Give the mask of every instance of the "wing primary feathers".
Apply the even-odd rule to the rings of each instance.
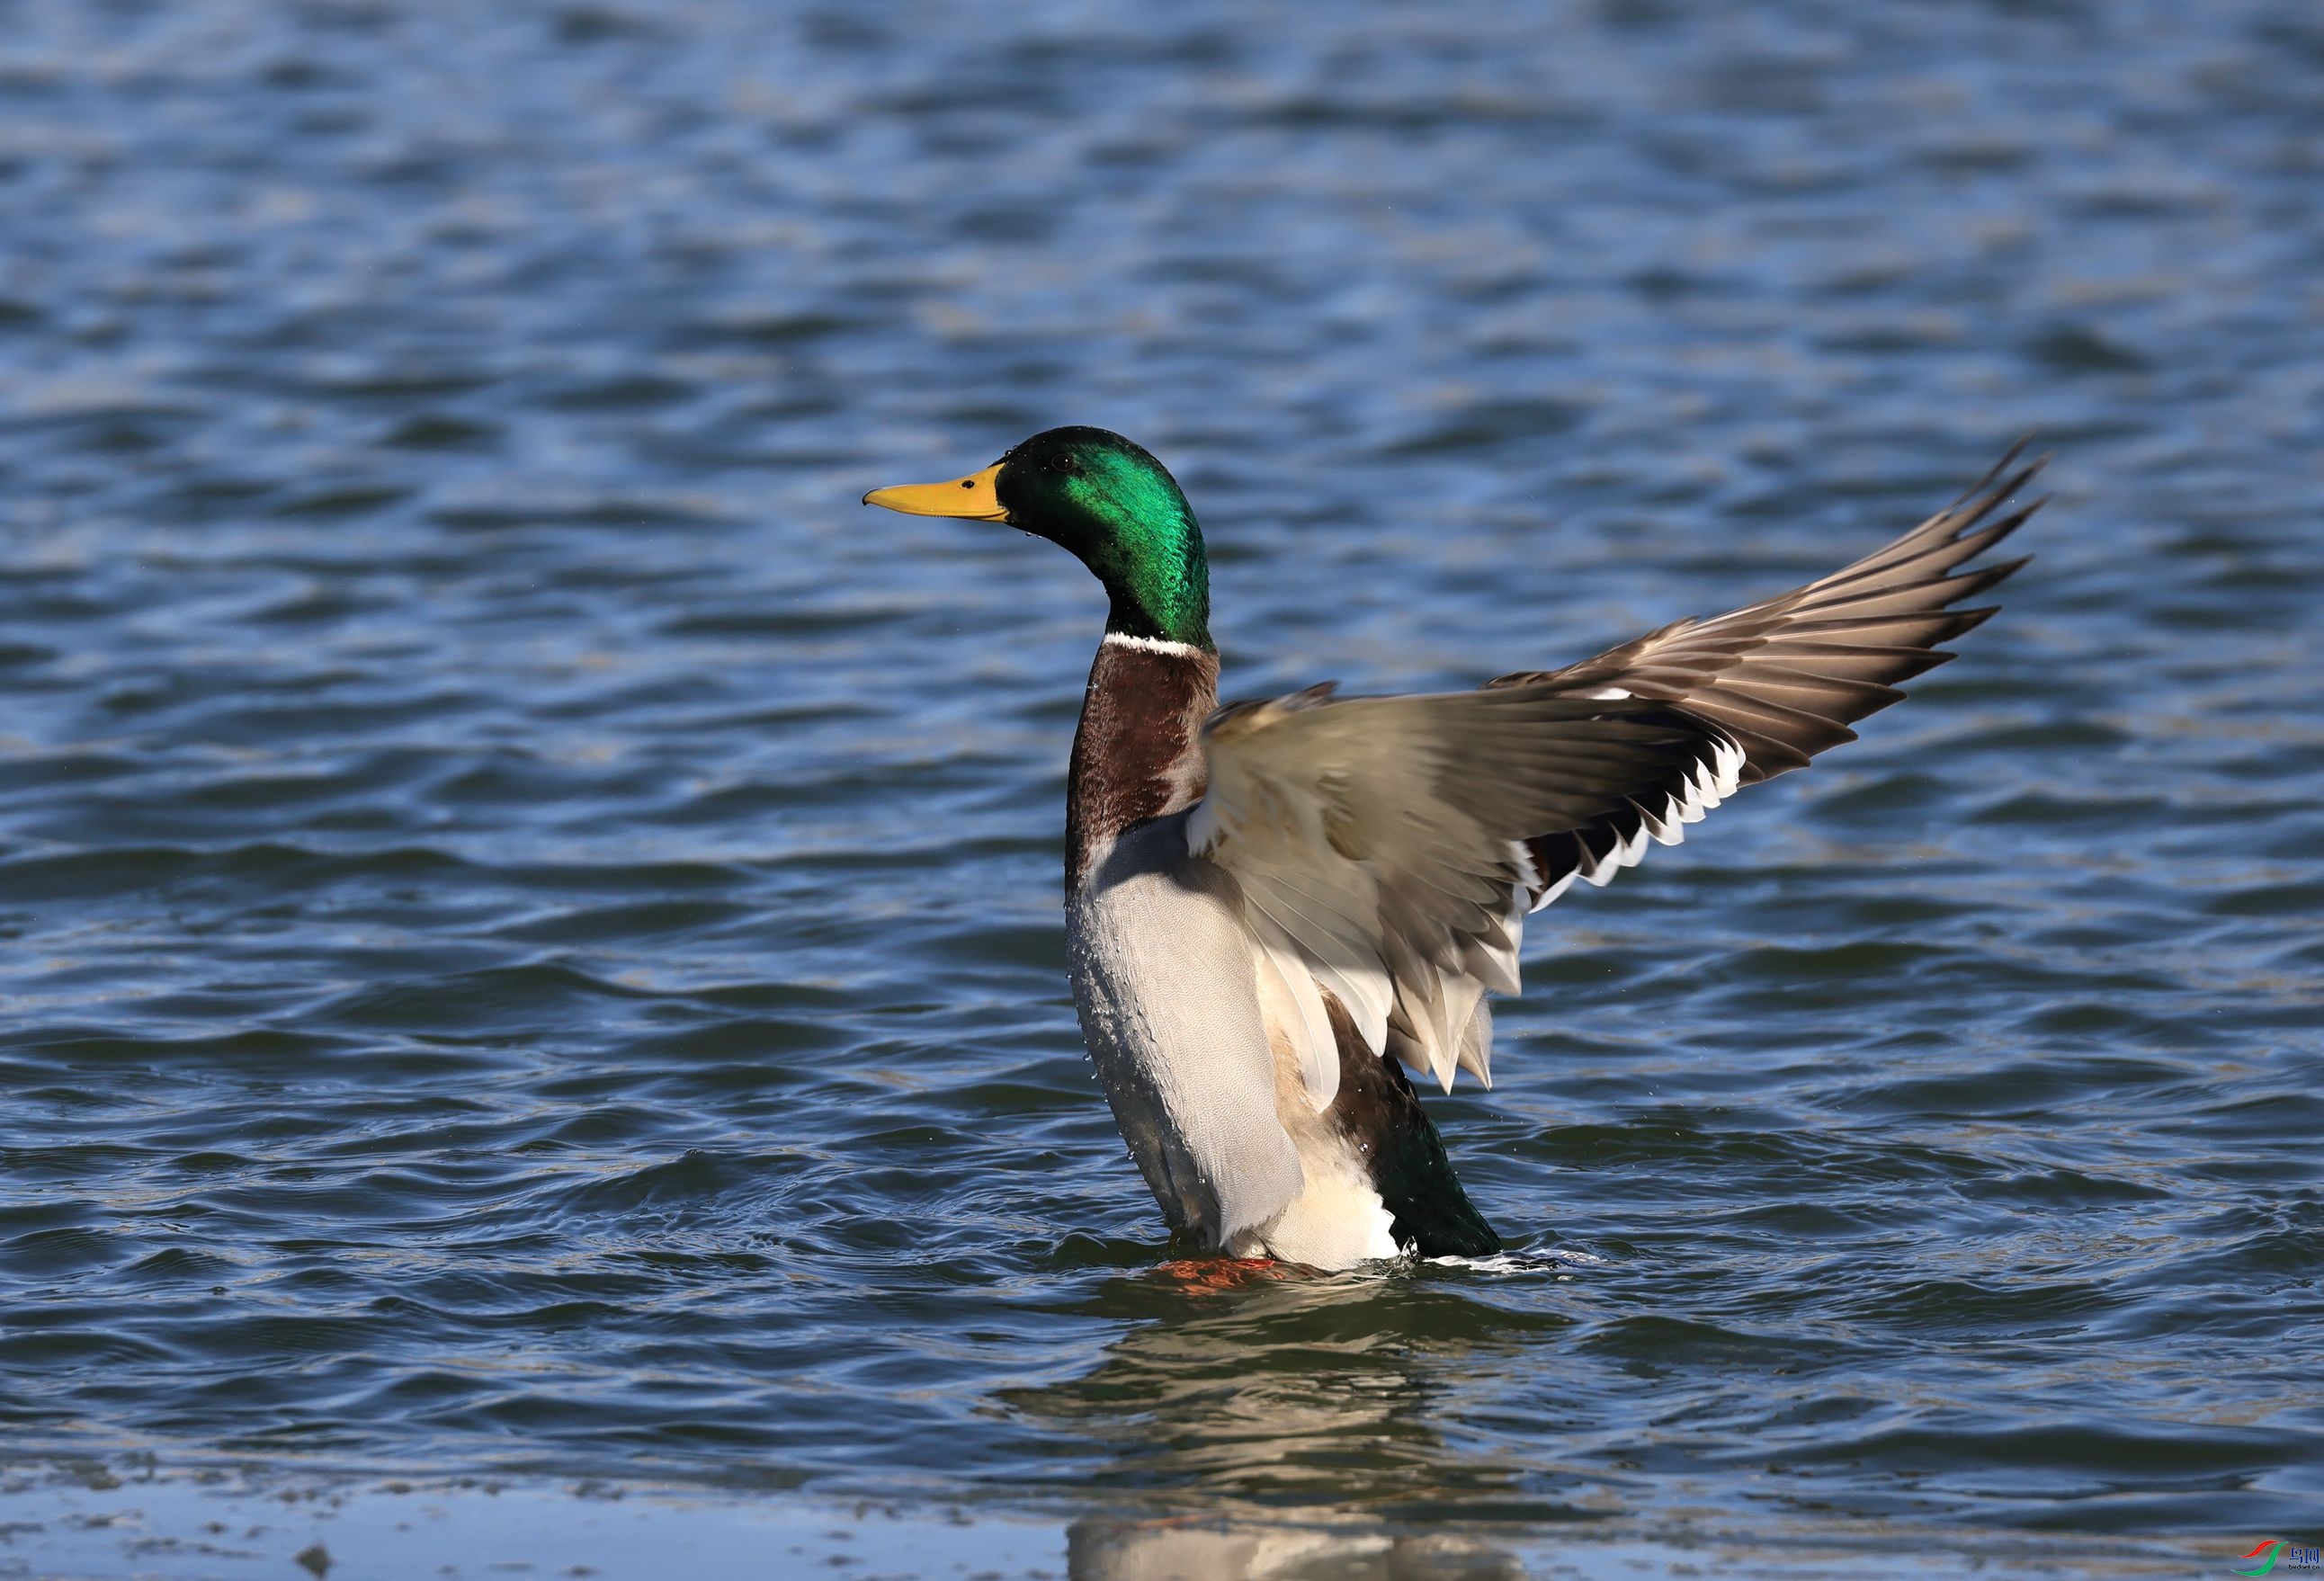
[[[1990,619],[1996,606],[1958,607],[2015,574],[2027,559],[1975,563],[2023,526],[2048,496],[2004,511],[2045,465],[2021,439],[1978,483],[1937,514],[1825,578],[1715,617],[1681,620],[1563,669],[1505,675],[1474,693],[1341,699],[1330,685],[1220,709],[1203,728],[1208,788],[1185,823],[1190,850],[1222,866],[1240,886],[1266,977],[1276,978],[1311,1102],[1327,1106],[1339,1077],[1328,998],[1339,1000],[1364,1043],[1450,1087],[1460,1068],[1489,1083],[1490,1021],[1484,993],[1514,990],[1525,915],[1559,898],[1577,879],[1599,887],[1641,859],[1650,842],[1674,844],[1741,786],[1799,768],[1854,736],[1853,723],[1902,699],[1904,684],[1954,657],[1942,647]]]

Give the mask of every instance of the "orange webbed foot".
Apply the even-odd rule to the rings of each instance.
[[[1181,1285],[1191,1293],[1209,1294],[1243,1287],[1258,1281],[1287,1277],[1288,1266],[1271,1258],[1218,1258],[1173,1260],[1159,1265],[1156,1272],[1166,1279]]]

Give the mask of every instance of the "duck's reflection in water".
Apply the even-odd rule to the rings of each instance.
[[[1068,1573],[1074,1581],[1430,1581],[1456,1577],[1484,1581],[1524,1576],[1526,1570],[1513,1554],[1465,1536],[1372,1530],[1335,1530],[1321,1526],[1264,1525],[1249,1521],[1154,1519],[1117,1521],[1093,1517],[1076,1521],[1068,1531]]]
[[[1603,1515],[1602,1491],[1507,1464],[1481,1448],[1448,1445],[1442,1429],[1464,1370],[1504,1374],[1496,1355],[1569,1320],[1554,1311],[1488,1306],[1428,1273],[1256,1278],[1231,1289],[1203,1291],[1154,1273],[1109,1281],[1097,1304],[1107,1314],[1151,1318],[1116,1340],[1094,1371],[1062,1384],[1010,1393],[1006,1402],[1038,1424],[1081,1440],[1089,1463],[1071,1475],[1081,1491],[1119,1494],[1121,1510],[1084,1517],[1071,1529],[1069,1573],[1076,1578],[1209,1581],[1213,1577],[1480,1576],[1524,1574],[1516,1559],[1487,1540],[1454,1534],[1444,1521],[1521,1512],[1530,1521]],[[1598,1507],[1561,1503],[1567,1492]]]

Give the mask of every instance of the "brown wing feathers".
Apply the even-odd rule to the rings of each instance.
[[[1679,829],[1737,787],[1804,766],[1812,756],[1855,737],[1849,724],[1901,699],[1899,685],[1955,657],[1936,648],[1989,619],[1995,609],[1950,607],[1995,585],[2026,563],[2023,558],[1965,571],[1957,569],[2007,538],[2045,501],[2043,498],[1994,519],[2042,468],[2043,459],[2012,471],[2024,449],[2023,441],[1960,500],[1887,546],[1818,582],[1716,618],[1683,620],[1562,670],[1510,674],[1489,685],[1542,685],[1608,698],[1624,696],[1669,704],[1669,715],[1701,733],[1703,749],[1654,795],[1633,799],[1589,826],[1535,840],[1528,844],[1540,875],[1535,904],[1545,904],[1577,878],[1601,884],[1637,858],[1647,837],[1674,844]]]

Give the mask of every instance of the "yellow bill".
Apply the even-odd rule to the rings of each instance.
[[[997,498],[996,481],[1001,464],[997,463],[984,470],[953,481],[930,484],[898,485],[875,489],[863,496],[863,503],[909,514],[987,520],[1006,520],[1008,513]]]

